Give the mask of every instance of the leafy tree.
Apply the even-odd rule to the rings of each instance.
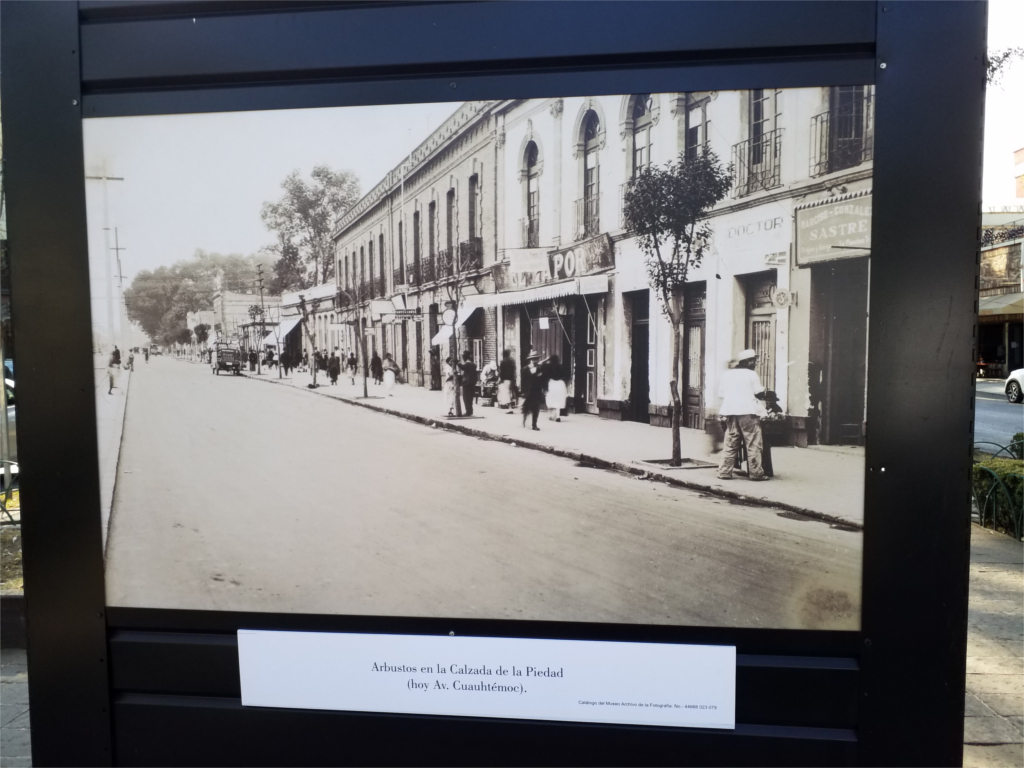
[[[282,239],[279,243],[269,247],[264,250],[275,257],[271,277],[268,283],[270,295],[277,295],[301,289],[308,286],[304,285],[305,279],[305,269],[297,246],[292,242]]]
[[[294,171],[286,177],[282,184],[285,194],[279,201],[263,203],[261,217],[268,229],[277,234],[278,242],[273,248],[287,261],[281,268],[282,279],[289,282],[295,278],[298,264],[303,268],[299,288],[314,286],[326,282],[333,276],[334,268],[331,234],[336,217],[360,199],[359,179],[350,171],[334,171],[324,164],[313,168],[310,183],[301,178],[298,171]]]
[[[193,329],[197,342],[204,345],[208,341],[209,335],[210,325],[203,323],[199,324]]]
[[[220,290],[247,292],[252,290],[257,274],[257,256],[223,255],[198,250],[191,259],[179,261],[172,265],[139,272],[125,291],[129,319],[141,326],[151,339],[167,344],[173,343],[186,322],[188,312],[208,311],[213,309],[213,297]]]
[[[992,52],[986,58],[986,83],[989,85],[998,85],[1001,81],[1004,74],[1012,65],[1015,60],[1024,60],[1024,47],[1012,47]]]
[[[699,266],[709,245],[712,230],[705,216],[728,193],[734,179],[732,166],[723,167],[716,154],[707,149],[688,161],[683,155],[662,167],[650,165],[642,170],[629,185],[624,195],[624,214],[628,228],[635,233],[644,256],[649,282],[657,294],[663,312],[670,321],[673,329],[672,369],[670,383],[672,402],[672,467],[681,465],[680,430],[681,402],[678,385],[681,356],[681,327],[684,311],[681,296],[690,268]]]
[[[192,333],[190,329],[186,328],[181,328],[175,340],[179,343],[183,345],[187,345],[191,344],[192,338]]]

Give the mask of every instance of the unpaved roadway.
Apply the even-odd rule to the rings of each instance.
[[[136,368],[129,395],[107,551],[107,588],[109,605],[164,608],[613,622],[788,628],[858,628],[862,534],[802,519],[576,464],[541,452],[433,429],[304,391],[237,377],[212,375],[207,366],[158,357]]]

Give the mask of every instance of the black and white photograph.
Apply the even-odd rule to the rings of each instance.
[[[635,94],[85,119],[84,133],[96,405],[108,605],[120,607],[828,630],[860,629],[868,338],[870,261],[875,87],[847,86]]]

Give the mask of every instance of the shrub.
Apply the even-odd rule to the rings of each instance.
[[[1024,432],[1017,432],[1012,438],[1009,448],[1010,452],[1019,460],[1024,460]]]
[[[979,513],[981,524],[1006,533],[1020,540],[1024,510],[1024,463],[1021,459],[999,458],[991,457],[974,463],[972,470],[972,491]]]

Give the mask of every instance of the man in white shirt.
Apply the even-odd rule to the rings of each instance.
[[[765,390],[754,370],[756,362],[756,352],[750,348],[740,353],[736,367],[723,373],[719,389],[720,406],[719,415],[726,419],[726,429],[724,455],[718,473],[718,478],[724,480],[732,479],[741,444],[746,446],[748,460],[749,480],[764,481],[768,479],[762,466],[763,437],[760,421],[765,412],[763,404],[756,396]]]

